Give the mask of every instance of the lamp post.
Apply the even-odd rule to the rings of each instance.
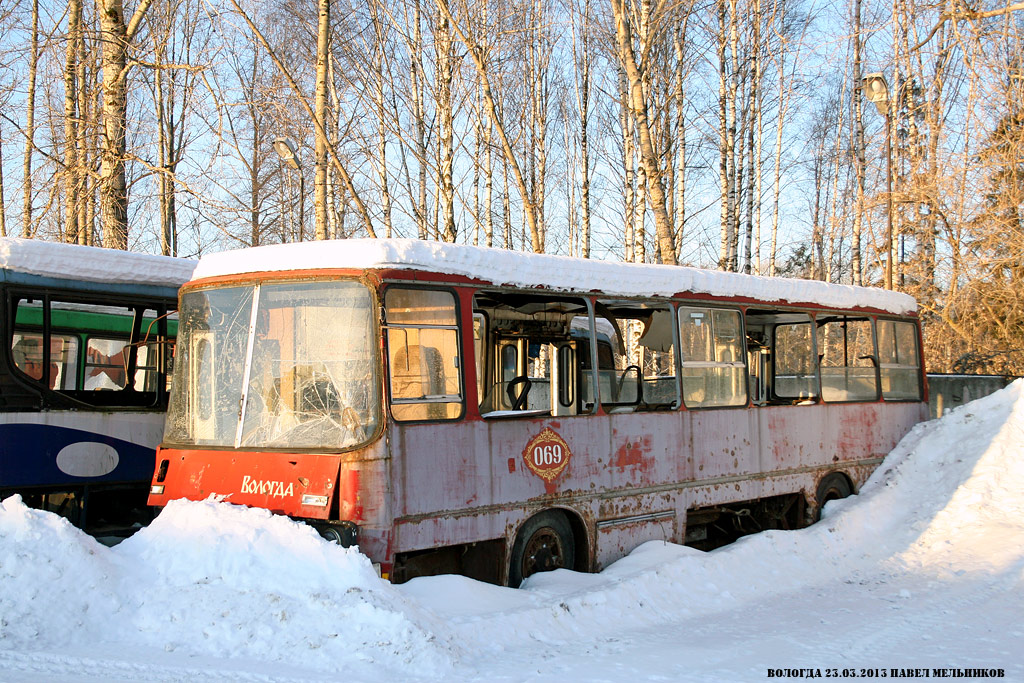
[[[886,288],[892,290],[893,286],[893,219],[892,174],[891,125],[891,107],[887,81],[883,73],[877,72],[866,75],[862,78],[861,87],[866,98],[873,103],[884,118],[885,122],[886,155],[887,169],[887,251],[885,273]]]
[[[301,163],[294,143],[289,139],[285,137],[277,137],[273,143],[273,147],[284,164],[292,170],[298,171],[299,185],[299,226],[298,231],[299,241],[302,241],[302,235],[304,223],[304,178]]]

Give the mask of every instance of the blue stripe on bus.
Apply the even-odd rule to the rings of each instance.
[[[0,488],[91,484],[147,481],[152,477],[156,450],[141,445],[102,434],[71,428],[48,425],[22,423],[18,424],[0,424]],[[62,471],[58,464],[58,456],[68,445],[102,443],[117,453],[117,464],[109,473],[93,476],[75,476]]]
[[[120,294],[138,297],[145,296],[165,298],[177,300],[178,287],[171,285],[115,282],[97,282],[25,273],[4,268],[0,268],[0,283],[4,283],[61,289],[66,290],[65,295],[71,292],[87,292],[109,294]]]

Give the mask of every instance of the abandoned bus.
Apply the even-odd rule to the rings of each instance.
[[[96,532],[127,528],[140,511],[144,515],[155,450],[161,438],[167,399],[169,349],[176,330],[177,289],[190,277],[196,262],[192,261],[32,240],[0,238],[0,316],[3,338],[0,348],[0,499],[19,493],[27,505],[59,513],[86,530]]]
[[[177,498],[204,499],[213,494],[305,521],[344,545],[356,543],[396,583],[417,575],[452,572],[514,586],[533,573],[559,567],[596,572],[645,541],[659,539],[709,549],[764,528],[798,528],[812,522],[824,502],[853,493],[926,410],[919,325],[912,297],[880,290],[662,266],[610,263],[411,240],[351,240],[265,247],[205,256],[181,294],[179,341],[166,428],[148,498],[157,507]]]

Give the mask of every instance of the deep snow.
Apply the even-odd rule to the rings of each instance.
[[[106,548],[51,514],[28,509],[15,497],[0,504],[0,681],[190,680],[247,681],[385,680],[635,680],[764,681],[770,669],[850,670],[882,669],[888,679],[906,669],[1002,669],[1006,680],[1024,680],[1024,384],[1020,382],[914,429],[888,457],[857,496],[830,504],[821,523],[797,532],[764,532],[708,554],[664,543],[647,543],[597,576],[563,571],[533,576],[522,591],[500,588],[453,576],[422,578],[397,587],[378,580],[364,555],[322,542],[311,529],[267,513],[214,502],[172,504],[148,527],[114,548]]]

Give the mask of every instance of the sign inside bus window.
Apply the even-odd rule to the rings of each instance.
[[[523,452],[523,458],[526,465],[533,473],[542,478],[547,482],[551,482],[565,470],[572,456],[571,451],[564,439],[550,428],[545,428],[542,432],[533,438],[527,445]]]

